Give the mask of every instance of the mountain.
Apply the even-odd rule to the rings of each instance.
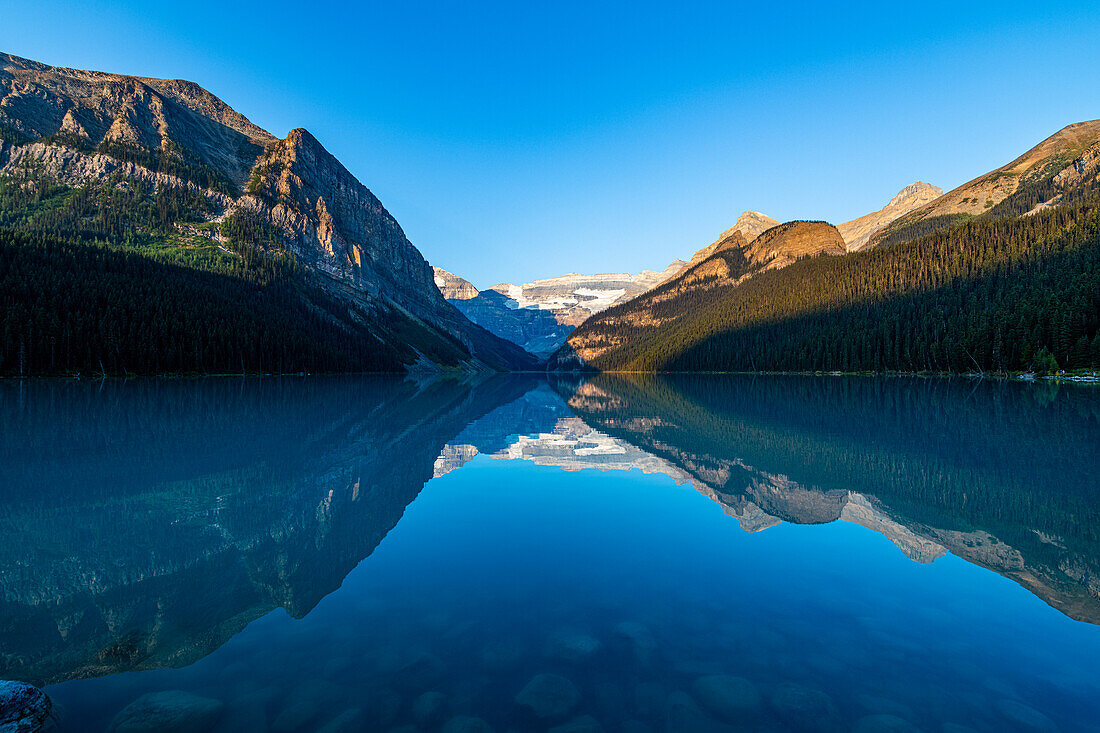
[[[551,312],[560,324],[576,326],[612,305],[644,292],[678,271],[685,264],[677,259],[661,272],[647,270],[636,274],[624,273],[605,273],[588,275],[573,273],[517,285],[506,283],[494,285],[491,289],[510,298],[521,308],[534,307]]]
[[[530,353],[543,358],[549,357],[562,345],[575,326],[612,305],[644,292],[678,272],[686,263],[677,259],[662,272],[644,271],[637,273],[581,275],[575,273],[518,285],[503,283],[481,292],[468,281],[441,268],[434,268],[436,284],[446,299],[469,319],[493,334],[518,345]]]
[[[836,228],[834,239],[811,240],[773,253],[767,239],[776,227],[750,243],[720,250],[651,292],[603,312],[578,328],[550,362],[552,368],[642,371],[766,371],[1043,372],[1100,368],[1100,181],[1099,121],[1070,126],[1012,163],[908,213],[872,235],[861,250],[844,254],[844,242]],[[948,213],[953,201],[972,200],[975,190],[988,190],[1000,200],[982,213]],[[831,257],[806,256],[820,253],[845,255]]]
[[[1055,204],[1067,186],[1075,184],[1065,178],[1055,180],[1060,173],[1078,161],[1095,160],[1100,148],[1100,119],[1068,125],[1009,163],[964,184],[899,218],[873,236],[866,246],[903,241],[928,233],[942,230],[958,223],[990,212],[1007,199],[1012,198],[1030,204],[1026,211],[1034,211],[1038,206]]]
[[[695,252],[683,269],[692,267],[721,249],[727,248],[731,246],[745,246],[766,230],[779,224],[776,220],[757,212],[746,210],[739,217],[734,226],[723,232],[715,242]]]
[[[445,299],[450,300],[467,300],[475,298],[480,294],[476,287],[470,282],[439,267],[433,267],[434,279],[436,285]]]
[[[495,335],[516,344],[529,353],[545,359],[560,347],[572,330],[572,326],[559,323],[552,312],[535,307],[520,307],[518,303],[502,293],[492,290],[480,291],[468,281],[435,266],[435,281],[445,298],[470,320]]]
[[[905,187],[894,196],[884,208],[837,226],[845,241],[847,251],[858,251],[864,248],[875,233],[901,216],[934,200],[942,195],[942,188],[918,181]]]
[[[794,221],[772,227],[748,242],[738,229],[712,246],[710,255],[643,295],[609,310],[578,328],[552,361],[552,368],[570,368],[580,365],[592,365],[602,369],[605,364],[632,369],[636,367],[651,368],[646,354],[655,337],[677,324],[691,325],[699,310],[706,303],[722,299],[726,291],[762,273],[786,267],[803,258],[819,255],[841,255],[845,253],[843,238],[835,227],[823,222]]]
[[[512,369],[533,367],[536,359],[471,323],[441,297],[429,266],[379,200],[306,131],[298,128],[281,141],[194,83],[58,68],[0,53],[0,243],[12,292],[34,291],[36,295],[0,312],[7,333],[14,333],[0,352],[0,373],[209,371],[396,370],[411,368]],[[94,303],[108,291],[116,303],[104,320]],[[48,346],[37,336],[43,325],[63,338]],[[180,344],[180,356],[161,358],[165,343]],[[44,273],[52,268],[60,274],[53,287]],[[116,345],[117,333],[135,334]]]

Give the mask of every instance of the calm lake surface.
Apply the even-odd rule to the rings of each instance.
[[[83,383],[43,381],[0,385],[0,677],[42,685],[55,702],[60,730],[293,731],[747,731],[1100,731],[1100,390],[1084,387],[943,379],[766,377],[602,378],[587,380],[496,377],[476,383],[368,378],[227,379]]]

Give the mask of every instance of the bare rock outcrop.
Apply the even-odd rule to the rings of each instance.
[[[940,197],[943,193],[942,188],[920,181],[908,185],[896,194],[886,206],[879,210],[842,224],[837,227],[844,239],[847,251],[858,251],[866,247],[875,233],[901,216]]]

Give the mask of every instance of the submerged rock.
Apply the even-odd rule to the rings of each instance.
[[[916,717],[913,710],[907,705],[884,697],[862,693],[855,696],[854,700],[858,706],[865,710],[868,715],[885,714],[893,715],[910,721]]]
[[[393,686],[400,691],[418,693],[429,689],[445,676],[446,667],[440,659],[428,653],[424,653],[401,667],[393,676]]]
[[[616,625],[613,630],[616,637],[625,642],[635,660],[644,664],[650,661],[657,647],[656,641],[650,629],[641,623],[633,621],[624,621]]]
[[[30,733],[39,729],[50,715],[52,704],[49,697],[43,692],[34,686],[19,681],[0,681],[0,733]]]
[[[447,721],[442,730],[443,733],[493,733],[493,729],[488,722],[481,718],[469,716],[456,716]]]
[[[558,631],[549,639],[547,647],[547,655],[551,657],[574,663],[584,662],[598,652],[602,646],[600,641],[589,634],[572,631]]]
[[[733,723],[740,723],[756,717],[759,713],[762,703],[761,695],[755,685],[744,678],[726,675],[712,675],[698,678],[692,686],[692,696],[704,709],[720,719]]]
[[[1033,731],[1037,733],[1051,733],[1058,728],[1049,717],[1031,707],[1017,701],[1003,698],[995,703],[994,708],[1002,717],[1020,730]]]
[[[921,733],[919,728],[908,721],[898,716],[890,714],[876,714],[863,717],[858,722],[855,728],[855,733]]]
[[[170,690],[143,695],[119,712],[108,727],[108,733],[202,733],[214,727],[225,705],[219,700],[202,697],[180,690]]]
[[[795,683],[787,682],[778,685],[772,693],[771,704],[776,713],[788,726],[800,730],[824,732],[833,731],[839,728],[839,715],[831,697],[822,691]]]
[[[330,715],[339,698],[338,690],[331,683],[318,679],[305,679],[283,695],[271,724],[271,729],[276,733],[290,733],[304,729],[311,723],[315,723]]]
[[[580,701],[580,693],[571,681],[559,675],[548,673],[542,673],[531,679],[515,698],[515,703],[521,710],[540,720],[548,721],[561,720],[567,717]]]
[[[670,694],[666,702],[665,719],[665,733],[733,733],[733,728],[710,717],[703,712],[689,695],[683,692],[678,691]]]
[[[268,720],[266,712],[266,697],[253,693],[232,700],[220,716],[217,726],[213,729],[215,733],[238,733],[242,731],[254,731],[258,733],[265,733],[268,729]]]

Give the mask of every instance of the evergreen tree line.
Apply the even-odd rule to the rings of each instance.
[[[0,231],[0,375],[217,373],[399,371],[412,354],[377,337],[366,324],[349,316],[346,306],[329,297],[302,274],[295,276],[276,260],[264,257],[262,267],[248,268],[240,259],[230,266],[214,263],[215,271],[182,266],[170,255],[144,254],[104,245],[61,240],[47,234]]]
[[[629,315],[630,302],[616,307],[577,328],[574,338],[596,339],[612,347],[593,361],[602,370],[673,371],[923,371],[950,372],[1052,370],[1100,367],[1100,206],[1094,189],[1086,195],[1076,194],[1067,204],[1024,217],[989,215],[910,241],[840,257],[822,256],[804,259],[784,269],[760,273],[738,286],[695,288],[659,304],[654,314],[673,321],[657,327],[605,322],[610,317]]]

